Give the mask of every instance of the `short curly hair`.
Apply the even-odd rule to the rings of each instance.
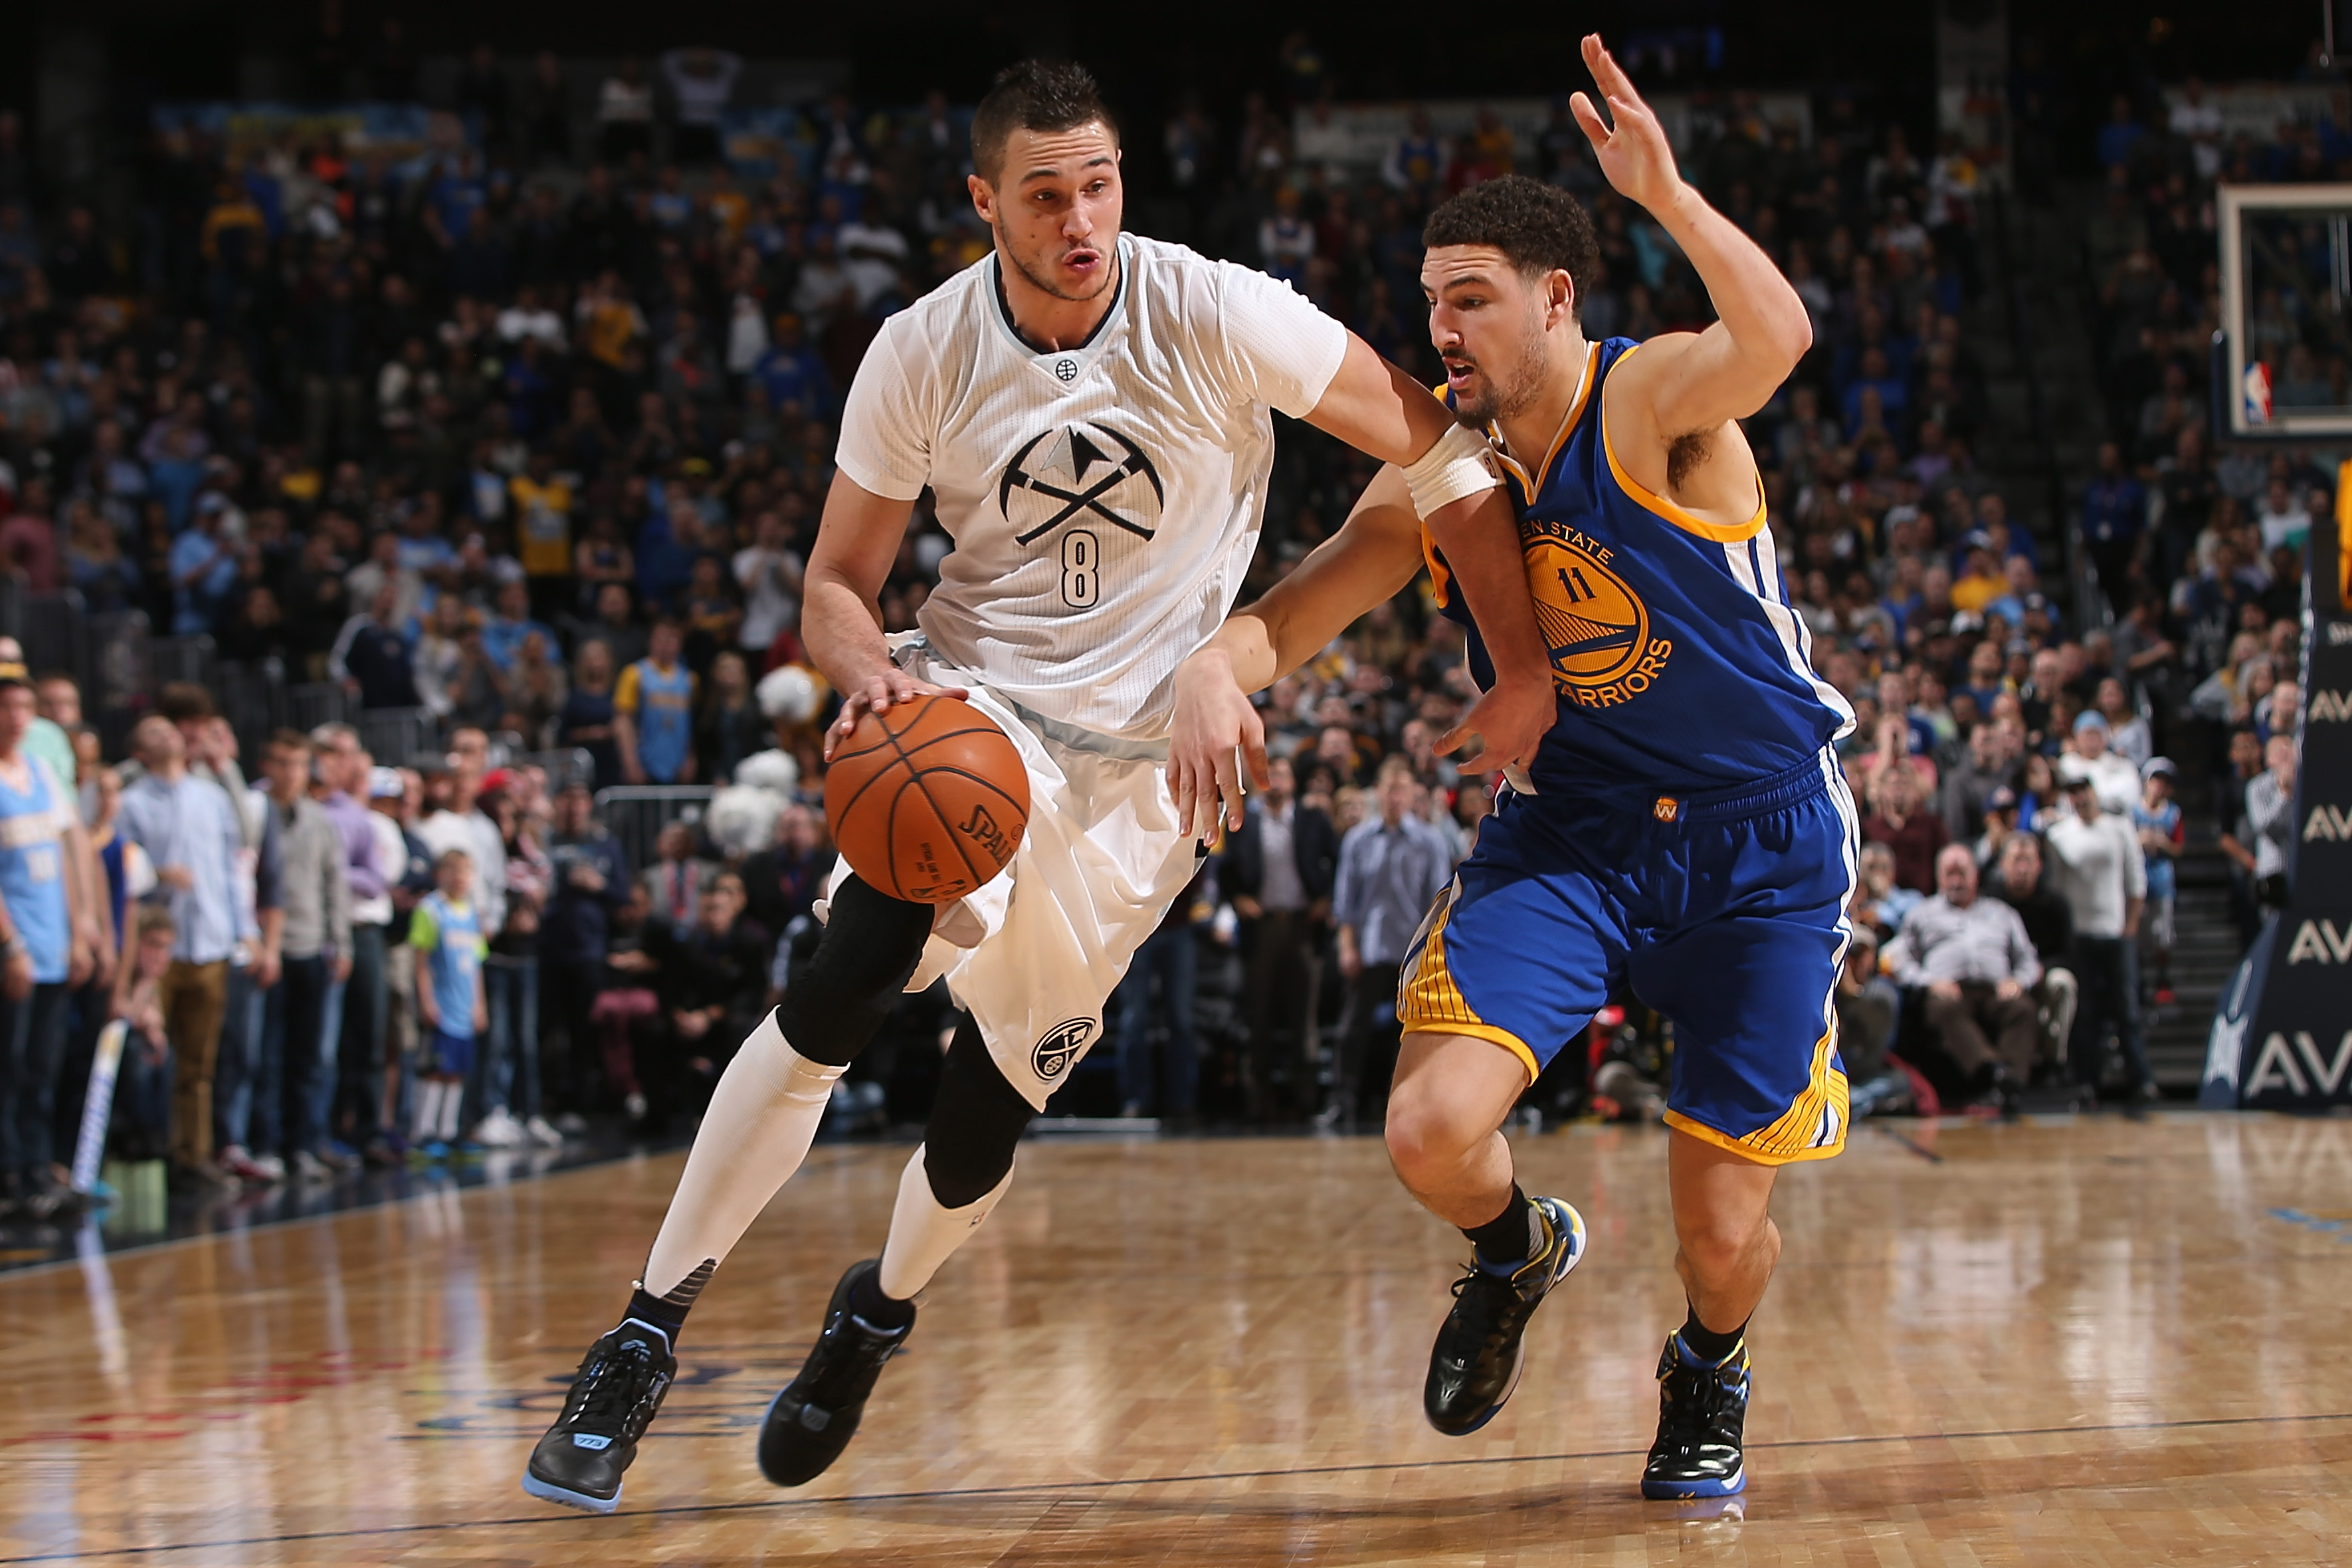
[[[1422,237],[1425,248],[1468,245],[1494,246],[1525,278],[1538,278],[1555,269],[1566,269],[1571,279],[1574,306],[1578,315],[1599,257],[1597,240],[1589,215],[1574,195],[1556,186],[1524,175],[1510,174],[1474,185],[1444,201],[1428,216]]]

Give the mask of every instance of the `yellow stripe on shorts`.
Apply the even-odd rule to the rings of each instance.
[[[1447,964],[1444,930],[1461,887],[1457,877],[1424,919],[1402,967],[1397,999],[1397,1015],[1402,1033],[1448,1034],[1488,1040],[1519,1058],[1532,1080],[1542,1069],[1534,1053],[1517,1035],[1483,1020],[1464,996]]]
[[[1743,1137],[1734,1137],[1670,1109],[1664,1118],[1670,1126],[1758,1163],[1770,1165],[1832,1157],[1843,1150],[1849,1120],[1850,1087],[1845,1072],[1830,1065],[1837,1035],[1833,1022],[1814,1047],[1808,1085],[1782,1115],[1767,1126]]]

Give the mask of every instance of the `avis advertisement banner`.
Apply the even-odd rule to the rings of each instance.
[[[2223,994],[2211,1030],[2201,1102],[2210,1107],[2307,1110],[2352,1101],[2352,623],[2334,566],[2339,556],[2336,518],[2315,519],[2310,550],[2320,569],[2307,574],[2294,836],[2288,848],[2288,903],[2271,919]]]

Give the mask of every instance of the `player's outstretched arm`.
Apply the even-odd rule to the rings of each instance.
[[[1204,838],[1214,827],[1221,800],[1228,827],[1241,826],[1244,798],[1237,750],[1255,787],[1265,784],[1264,725],[1247,697],[1310,660],[1360,616],[1407,586],[1422,564],[1419,523],[1403,477],[1393,465],[1381,469],[1343,525],[1262,599],[1239,610],[1176,671],[1168,777],[1183,832]]]
[[[1381,358],[1366,342],[1351,334],[1339,368],[1307,421],[1399,469],[1411,494],[1408,503],[1444,556],[1486,641],[1496,672],[1496,683],[1439,749],[1450,752],[1475,733],[1482,741],[1481,756],[1504,763],[1528,764],[1558,718],[1549,649],[1535,619],[1517,519],[1486,445],[1455,422],[1450,411],[1408,374]]]
[[[939,687],[915,679],[891,662],[882,629],[879,596],[906,531],[913,503],[875,495],[837,470],[828,492],[818,535],[805,570],[802,631],[812,660],[845,699],[840,713],[824,738],[827,760],[868,708],[878,712],[920,693],[964,698],[963,689]]]
[[[1665,132],[1596,34],[1582,40],[1583,57],[1609,106],[1613,130],[1584,93],[1573,95],[1570,105],[1612,185],[1644,208],[1682,248],[1706,288],[1719,320],[1697,334],[1672,333],[1651,341],[1611,376],[1609,413],[1624,439],[1612,443],[1622,460],[1633,460],[1628,447],[1642,447],[1660,475],[1665,470],[1664,447],[1679,437],[1715,430],[1763,406],[1811,345],[1811,327],[1804,303],[1764,251],[1679,176]],[[1627,424],[1645,426],[1654,439],[1641,441]],[[1753,510],[1750,493],[1731,502]]]

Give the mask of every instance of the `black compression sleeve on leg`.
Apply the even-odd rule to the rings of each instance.
[[[889,898],[852,875],[833,892],[826,927],[804,969],[793,977],[776,1012],[776,1022],[791,1048],[807,1060],[831,1066],[847,1066],[879,1029],[919,961],[933,923],[934,906]]]
[[[963,1208],[992,1192],[1011,1170],[1017,1143],[1036,1110],[1009,1082],[995,1063],[975,1024],[968,1017],[960,1025],[946,1056],[924,1141],[924,1163],[933,1194],[944,1208]]]

